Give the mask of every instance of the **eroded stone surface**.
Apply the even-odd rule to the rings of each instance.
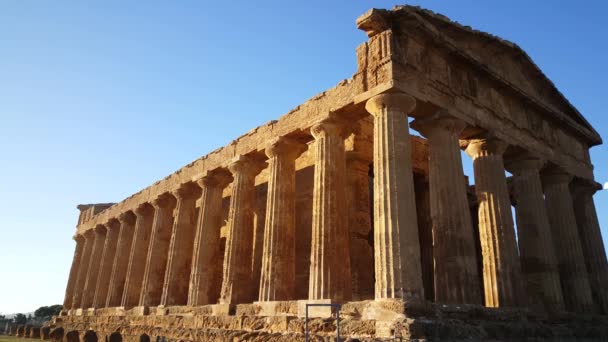
[[[324,304],[329,306],[309,306],[311,341],[329,341],[336,335],[338,310],[341,317],[341,337],[364,341],[396,336],[424,340],[569,340],[600,341],[606,334],[606,318],[595,313],[608,313],[608,265],[593,202],[593,171],[588,148],[601,143],[599,135],[516,45],[450,21],[444,17],[416,7],[401,6],[391,10],[371,10],[356,21],[369,38],[356,49],[358,68],[353,77],[318,95],[283,116],[249,132],[119,203],[81,204],[74,257],[68,281],[62,314],[44,327],[42,335],[58,341],[148,341],[162,338],[168,341],[303,341],[306,304]],[[474,160],[474,185],[470,187],[462,170],[461,149]],[[516,206],[519,239],[516,243],[511,204]],[[507,184],[504,160],[514,176]],[[14,329],[26,336],[25,326]],[[412,135],[417,129],[426,139]],[[550,170],[561,170],[559,178]],[[526,162],[514,157],[526,155]]]

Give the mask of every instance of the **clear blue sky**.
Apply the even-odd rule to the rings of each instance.
[[[356,70],[355,47],[367,38],[355,27],[355,19],[371,7],[392,8],[393,1],[249,1],[235,2],[187,1],[49,1],[4,0],[0,4],[0,313],[31,311],[40,306],[61,303],[74,248],[73,236],[78,213],[75,206],[80,203],[119,201],[264,122],[275,119],[312,96],[351,76]],[[586,1],[584,5],[573,1],[434,1],[414,2],[460,22],[518,43],[535,61],[608,141],[608,124],[605,119],[608,76],[606,66],[608,28],[605,23],[606,1]],[[608,182],[608,150],[602,146],[591,149],[597,181]],[[608,234],[608,190],[595,195],[605,238]]]

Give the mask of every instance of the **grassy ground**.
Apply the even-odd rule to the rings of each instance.
[[[40,342],[40,339],[20,338],[18,338],[14,336],[0,335],[0,342],[31,342],[35,341]]]

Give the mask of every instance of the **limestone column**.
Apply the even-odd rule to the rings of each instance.
[[[63,304],[64,310],[69,310],[69,308],[72,308],[72,303],[74,295],[75,284],[77,280],[77,277],[82,258],[83,258],[83,251],[85,243],[84,235],[75,235],[74,239],[76,243],[74,254],[70,271]]]
[[[344,142],[346,130],[345,123],[335,121],[330,119],[316,124],[310,129],[315,140],[314,144],[315,158],[313,193],[313,210],[309,286],[309,300],[330,300],[336,302],[342,302],[350,300],[352,292],[349,245],[349,234],[346,217],[345,168],[345,153]]]
[[[557,264],[542,187],[539,172],[544,162],[532,156],[524,155],[507,161],[507,168],[513,175],[513,186],[516,205],[516,216],[521,267],[525,282],[525,288],[529,307],[550,311],[558,311],[565,310]]]
[[[148,203],[143,203],[135,209],[136,221],[133,239],[126,276],[121,307],[130,308],[138,305],[145,268],[145,262],[148,251],[154,211],[153,207]]]
[[[188,305],[195,306],[213,304],[219,299],[222,274],[221,265],[217,262],[221,260],[220,249],[220,235],[222,212],[222,196],[223,190],[232,180],[231,174],[221,169],[213,172],[208,172],[196,182],[202,190],[201,197],[201,206],[198,218],[195,238],[194,240],[193,263],[190,278]]]
[[[106,230],[106,237],[102,254],[100,260],[100,265],[99,274],[97,278],[97,282],[93,304],[93,308],[102,308],[106,306],[110,283],[111,274],[117,247],[120,230],[120,224],[117,219],[112,219],[107,223],[105,224]]]
[[[373,249],[369,242],[369,235],[372,228],[370,208],[370,175],[371,153],[365,154],[354,151],[349,151],[346,156],[346,178],[347,182],[346,189],[347,214],[349,231],[349,248],[352,283],[352,300],[361,300],[372,299],[374,296],[374,275],[371,271],[374,267],[374,262]],[[369,143],[369,152],[373,149]]]
[[[591,184],[584,182],[577,182],[572,185],[574,197],[573,201],[576,219],[588,273],[593,299],[601,313],[608,314],[608,265],[599,223],[593,199],[593,195],[597,190],[601,189],[601,185],[597,184]]]
[[[295,299],[295,254],[296,250],[295,229],[295,159],[306,150],[306,145],[297,142],[289,138],[282,137],[273,141],[266,149],[266,153],[269,158],[269,169],[268,190],[265,221],[262,263],[260,282],[259,301],[282,301]]]
[[[176,198],[166,192],[152,202],[154,209],[154,213],[152,229],[150,237],[150,242],[146,259],[146,265],[143,278],[139,306],[158,306],[161,302],[167,259],[173,224],[173,213],[176,203]]]
[[[428,138],[429,154],[429,174],[430,206],[433,241],[435,301],[440,303],[469,304],[481,304],[481,295],[478,290],[480,286],[477,265],[474,235],[469,209],[459,141],[459,135],[465,127],[465,123],[442,112],[429,119],[413,121],[412,126]]]
[[[408,113],[415,108],[415,98],[401,93],[387,93],[378,95],[367,101],[366,110],[374,116],[374,218],[375,272],[376,276],[375,293],[376,299],[395,298],[423,300],[424,294],[421,267],[421,261],[411,158],[411,144],[408,125]]]
[[[253,232],[253,209],[255,197],[255,176],[263,169],[263,164],[247,156],[239,156],[229,164],[229,169],[233,176],[232,191],[228,216],[228,230],[226,241],[223,270],[223,275],[220,299],[220,304],[238,304],[252,301],[253,294],[250,286],[252,275],[251,265]]]
[[[502,307],[517,306],[522,304],[522,295],[521,272],[511,210],[511,203],[506,180],[503,155],[508,145],[492,137],[487,139],[474,139],[469,142],[466,152],[473,160],[476,194],[479,205],[479,232],[483,258],[483,271],[485,306],[490,307]]]
[[[89,230],[83,233],[85,241],[83,251],[83,255],[78,269],[78,273],[76,283],[74,289],[74,293],[72,301],[72,309],[81,308],[82,299],[82,295],[88,271],[88,267],[90,263],[92,249],[94,242],[94,234],[93,230]]]
[[[557,255],[558,266],[566,309],[575,312],[592,312],[594,307],[589,280],[576,221],[569,185],[573,177],[563,172],[557,171],[544,174],[542,179],[544,188],[546,204],[553,237],[553,241]]]
[[[87,308],[92,307],[96,288],[100,265],[99,261],[101,257],[105,243],[106,235],[106,227],[99,225],[94,228],[95,237],[91,253],[90,262],[88,268],[87,276],[82,297],[82,308]]]
[[[134,230],[134,226],[136,219],[135,215],[130,211],[123,213],[119,216],[120,227],[121,226],[110,279],[108,297],[106,303],[106,307],[117,307],[121,305],[122,297],[126,278],[126,274]]]
[[[168,254],[167,265],[161,301],[161,305],[167,306],[174,305],[186,305],[188,300],[188,289],[190,281],[190,275],[192,264],[193,247],[195,234],[196,216],[196,198],[200,196],[200,188],[191,182],[183,185],[173,193],[177,200],[176,211],[176,215],[173,226]]]

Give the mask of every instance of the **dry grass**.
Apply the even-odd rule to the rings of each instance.
[[[35,342],[40,342],[40,339],[20,338],[18,338],[14,336],[0,335],[0,342],[32,342],[37,341]]]

